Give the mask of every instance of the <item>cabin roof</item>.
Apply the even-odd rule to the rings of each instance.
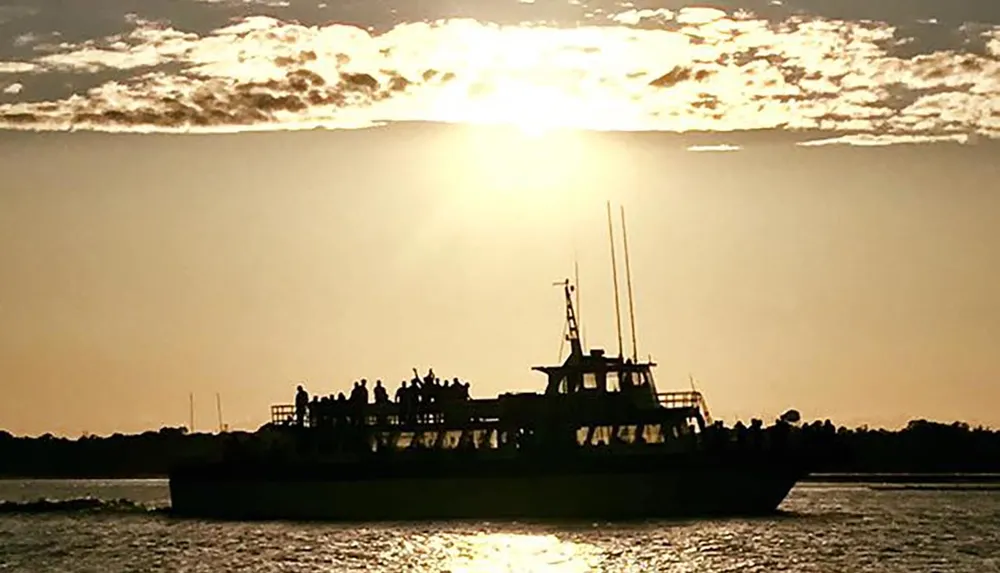
[[[531,370],[549,374],[578,371],[583,372],[611,371],[634,372],[640,372],[647,371],[656,366],[654,362],[633,362],[620,356],[614,357],[607,357],[602,354],[591,354],[576,356],[570,356],[562,365],[535,366]]]

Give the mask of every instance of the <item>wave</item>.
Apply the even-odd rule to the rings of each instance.
[[[0,501],[0,515],[7,514],[39,514],[62,513],[160,513],[168,511],[170,507],[148,505],[123,498],[108,500],[90,497],[56,500],[41,498],[31,501]]]

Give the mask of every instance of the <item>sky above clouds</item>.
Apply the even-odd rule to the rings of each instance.
[[[517,124],[532,130],[559,128],[679,132],[769,130],[810,131],[803,141],[870,144],[930,140],[975,141],[1000,135],[1000,10],[979,2],[723,1],[688,7],[678,2],[552,2],[548,1],[307,3],[288,1],[81,2],[68,9],[63,3],[4,0],[0,17],[0,125],[9,129],[140,131],[227,131],[256,129],[351,128],[391,121],[432,121]]]

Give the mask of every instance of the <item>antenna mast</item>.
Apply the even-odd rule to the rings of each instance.
[[[625,213],[624,206],[620,206],[623,237],[626,274],[629,309],[629,313],[632,345],[632,354],[633,362],[638,362],[637,355],[637,349],[634,308],[634,298],[633,294],[628,243],[627,236]]]
[[[221,397],[220,393],[216,393],[217,412],[219,433],[223,433],[225,431],[225,427],[223,423],[222,408],[221,401]]]
[[[564,328],[564,341],[569,341],[571,346],[571,356],[575,358],[581,357],[583,353],[579,333],[577,318],[574,310],[573,293],[575,289],[568,278],[563,281],[554,283],[553,286],[563,286],[566,306],[566,320]],[[564,345],[560,344],[560,360]]]
[[[194,407],[194,397],[193,392],[189,394],[189,433],[194,434],[194,424],[195,420]]]
[[[623,354],[622,332],[621,325],[619,293],[614,243],[613,225],[611,211],[611,203],[609,199],[607,203],[607,212],[609,233],[611,252],[611,258],[614,289],[614,294],[616,317],[616,323],[618,343],[618,355],[620,358]]]

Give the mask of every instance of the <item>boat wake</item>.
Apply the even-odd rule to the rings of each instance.
[[[163,513],[169,512],[169,507],[143,504],[123,498],[108,500],[90,497],[56,500],[42,498],[31,501],[0,501],[0,515],[19,514],[85,513],[119,513],[140,514]]]

